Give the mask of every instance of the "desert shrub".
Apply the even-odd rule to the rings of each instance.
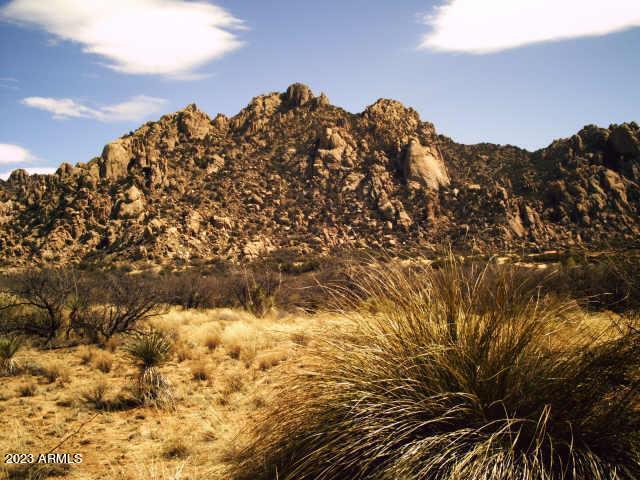
[[[3,330],[42,337],[49,343],[61,332],[64,325],[64,312],[69,296],[73,290],[79,278],[79,273],[73,270],[57,269],[30,269],[23,272],[13,274],[3,282],[5,286],[3,290],[6,300],[2,306],[2,310],[14,310],[15,314],[5,319]]]
[[[187,309],[198,308],[212,308],[216,306],[218,301],[219,288],[220,278],[213,276],[205,276],[197,272],[190,272],[186,273],[165,275],[161,280],[162,288],[165,298],[166,303],[173,305],[179,305]]]
[[[14,357],[22,345],[22,341],[19,337],[13,336],[8,336],[4,337],[0,337],[0,374],[7,375],[15,375],[19,370],[18,365]]]
[[[319,267],[312,272],[301,275],[291,275],[284,277],[278,292],[277,300],[278,306],[286,310],[302,309],[307,312],[312,313],[322,309],[331,309],[336,302],[336,291],[357,291],[358,285],[355,279],[355,272],[362,263],[361,259],[356,258],[330,257],[321,263]]]
[[[547,288],[557,291],[562,291],[581,301],[586,307],[594,309],[607,309],[618,312],[623,312],[627,310],[640,310],[640,255],[636,252],[616,252],[604,254],[590,261],[584,260],[578,263],[564,264],[558,269],[555,281],[547,283]]]
[[[276,306],[277,295],[282,281],[282,277],[279,271],[267,270],[256,271],[248,269],[243,270],[243,271],[230,276],[226,287],[230,290],[229,296],[234,299],[236,305],[259,317],[263,316]]]
[[[125,346],[125,350],[132,359],[137,363],[139,370],[134,382],[134,395],[139,402],[145,404],[151,403],[162,406],[170,406],[173,402],[173,398],[171,386],[168,380],[160,371],[158,367],[168,360],[172,347],[171,343],[167,337],[156,331],[148,331],[135,333],[129,343]]]
[[[640,345],[637,330],[626,325],[606,336],[588,329],[583,315],[572,302],[541,296],[539,285],[519,270],[507,267],[463,266],[451,257],[441,268],[377,266],[361,272],[361,290],[366,293],[359,300],[345,295],[350,308],[357,307],[352,331],[320,343],[303,374],[293,373],[283,380],[283,387],[256,426],[230,477],[237,479],[401,479],[405,480],[512,479],[542,480],[635,479],[640,475],[640,378]]]
[[[143,320],[161,314],[163,310],[163,296],[161,290],[153,285],[150,281],[144,278],[131,275],[122,275],[111,273],[102,278],[98,284],[94,284],[92,288],[84,290],[86,295],[91,299],[83,308],[78,308],[76,314],[71,317],[71,328],[81,336],[88,338],[95,342],[107,343],[115,334],[131,332]]]

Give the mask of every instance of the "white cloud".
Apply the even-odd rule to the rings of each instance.
[[[31,97],[24,98],[21,102],[25,105],[52,113],[54,119],[81,118],[89,118],[105,122],[130,121],[138,121],[150,115],[158,112],[166,102],[164,99],[140,95],[121,103],[94,108],[88,106],[69,98]]]
[[[5,19],[37,26],[52,34],[56,38],[80,43],[86,53],[95,54],[107,59],[109,68],[127,74],[154,74],[187,78],[199,67],[242,46],[241,42],[232,31],[243,28],[243,23],[222,8],[204,1],[158,0],[111,0],[107,1],[71,0],[12,0],[0,12]]]
[[[55,173],[57,169],[52,167],[29,167],[24,169],[29,175],[36,174],[51,174]],[[13,170],[0,172],[0,179],[7,180]]]
[[[37,158],[27,149],[18,145],[12,144],[0,143],[0,165],[27,163]]]
[[[486,54],[534,43],[589,36],[600,36],[634,27],[640,25],[640,1],[635,0],[554,0],[452,0],[436,8],[434,14],[425,18],[425,23],[432,27],[432,31],[423,37],[420,47],[434,50]]]

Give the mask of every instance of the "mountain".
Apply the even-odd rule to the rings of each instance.
[[[332,105],[324,94],[316,96],[303,84],[293,84],[284,92],[257,96],[233,118],[219,114],[212,119],[194,105],[145,125],[105,146],[101,155],[85,163],[62,164],[54,175],[30,175],[16,169],[6,181],[0,181],[0,250],[6,263],[146,260],[159,263],[218,258],[236,262],[285,251],[300,255],[329,252],[333,247],[402,250],[414,247],[426,248],[446,242],[475,251],[534,250],[575,246],[633,245],[640,239],[640,127],[634,122],[602,128],[588,125],[569,139],[558,140],[537,152],[492,144],[462,145],[436,133],[433,124],[421,121],[417,112],[394,100],[381,99],[357,115]]]

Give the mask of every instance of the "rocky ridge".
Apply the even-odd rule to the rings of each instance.
[[[588,125],[571,138],[555,141],[549,147],[532,153],[515,147],[488,144],[462,145],[436,133],[433,124],[421,121],[416,111],[392,100],[382,99],[355,115],[331,104],[324,93],[316,97],[306,85],[293,84],[284,92],[257,96],[233,118],[219,114],[212,119],[193,104],[105,145],[101,155],[86,163],[62,164],[54,175],[30,175],[16,169],[5,183],[0,180],[0,250],[6,263],[141,260],[157,262],[218,258],[233,261],[248,260],[282,251],[298,254],[325,253],[335,248],[400,249],[435,246],[447,241],[458,247],[478,251],[520,249],[533,250],[580,245],[592,247],[616,243],[629,246],[640,239],[640,127],[634,122],[602,128]]]

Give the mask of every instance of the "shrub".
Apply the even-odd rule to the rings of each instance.
[[[279,272],[275,272],[271,270],[256,271],[245,269],[245,270],[230,277],[228,286],[231,290],[232,294],[235,298],[238,305],[256,316],[261,317],[275,307],[276,303],[276,297],[280,289],[282,278]]]
[[[166,336],[156,331],[136,333],[125,349],[138,366],[139,371],[134,384],[134,395],[139,402],[144,404],[151,403],[159,405],[170,405],[174,402],[170,383],[158,369],[169,357],[171,350],[171,343]]]
[[[161,280],[166,302],[173,305],[179,305],[187,309],[202,308],[212,308],[216,306],[220,280],[216,277],[212,276],[205,276],[196,272],[189,272],[187,273],[170,275],[162,278]]]
[[[12,275],[4,282],[5,286],[3,291],[10,300],[2,306],[3,310],[17,310],[17,314],[9,318],[3,326],[5,331],[15,332],[42,337],[49,343],[61,332],[64,322],[64,317],[63,313],[70,295],[79,278],[79,273],[73,270],[53,269],[30,269],[26,271]]]
[[[154,287],[148,280],[138,276],[110,273],[100,280],[100,284],[86,290],[88,295],[92,299],[77,308],[75,313],[71,318],[71,328],[81,336],[86,337],[95,342],[108,342],[115,334],[131,332],[143,320],[158,315],[162,313],[163,295],[159,288]]]
[[[618,312],[623,312],[627,310],[640,310],[640,259],[640,255],[636,252],[618,252],[604,254],[589,261],[584,259],[579,263],[571,265],[561,265],[553,282],[549,282],[546,287],[555,291],[562,291],[581,301],[587,308],[598,309],[607,309]]]
[[[540,295],[540,285],[517,269],[473,266],[467,268],[451,257],[441,269],[376,266],[361,273],[361,286],[366,296],[360,299],[358,316],[354,316],[354,330],[339,339],[328,339],[319,346],[309,371],[285,379],[285,387],[256,427],[251,440],[229,477],[239,479],[352,479],[455,480],[459,479],[536,480],[636,479],[640,474],[640,421],[639,402],[640,342],[636,328],[621,328],[616,336],[588,330],[584,317],[573,304]]]
[[[15,375],[18,371],[18,365],[14,357],[18,350],[20,349],[22,342],[20,338],[15,336],[10,336],[8,337],[0,337],[0,374],[9,375]]]

